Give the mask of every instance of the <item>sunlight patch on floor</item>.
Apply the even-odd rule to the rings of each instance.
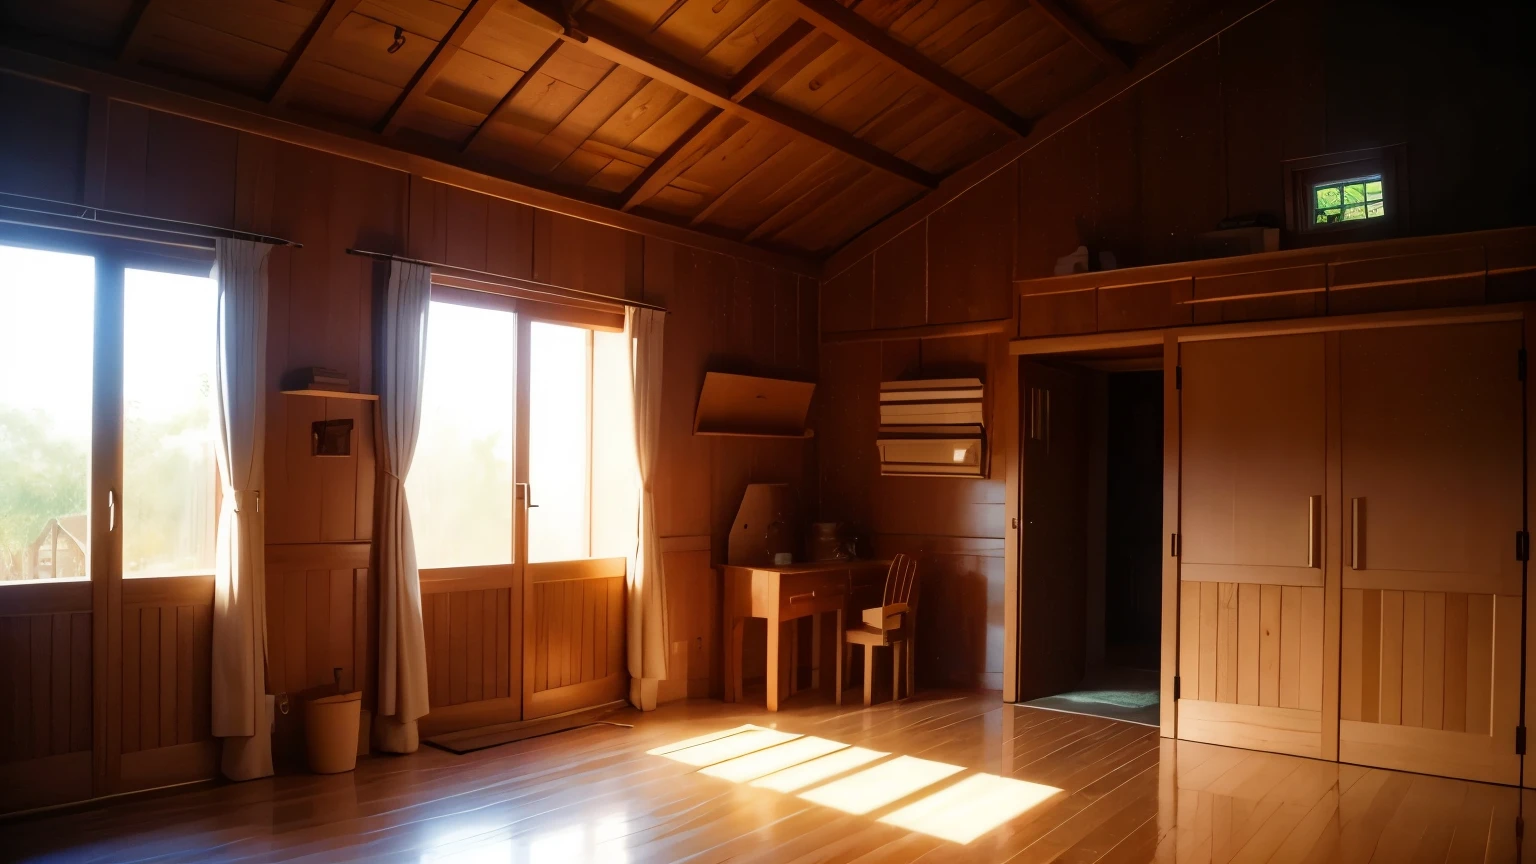
[[[754,727],[729,736],[663,754],[669,759],[698,767],[708,766],[780,744],[801,737],[795,734]]]
[[[825,756],[785,769],[752,782],[752,786],[785,793],[791,793],[887,756],[888,753],[857,747],[848,747]]]
[[[963,844],[968,843],[996,827],[1019,816],[1062,791],[1054,787],[988,774],[976,774],[879,818],[880,822]]]
[[[704,767],[700,773],[736,782],[748,782],[848,747],[841,743],[813,736],[809,736],[789,741],[779,745]]]
[[[797,794],[801,799],[855,815],[874,814],[967,771],[964,767],[926,759],[871,750],[813,736],[801,736],[749,724],[647,751],[700,769],[701,774],[787,794]],[[878,816],[881,823],[964,845],[1062,793],[1059,788],[977,772]]]

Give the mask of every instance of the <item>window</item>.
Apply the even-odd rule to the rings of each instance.
[[[590,498],[591,427],[590,422],[592,332],[586,329],[534,321],[530,329],[529,479],[536,506],[529,514],[528,556],[531,562],[568,560],[590,556],[589,502]]]
[[[433,301],[429,310],[421,429],[406,484],[418,564],[422,568],[504,564],[513,562],[513,490],[516,318],[512,312]]]
[[[123,576],[130,577],[172,576],[213,573],[220,489],[215,452],[214,424],[216,396],[217,286],[211,278],[129,269],[124,273],[123,394]]]
[[[94,355],[95,263],[91,257],[0,245],[0,580],[82,579],[88,576],[87,491],[89,487]]]
[[[633,552],[639,482],[634,460],[627,338],[621,333],[546,320],[511,311],[517,301],[436,285],[428,323],[422,425],[407,484],[418,564],[422,569],[513,564],[517,548],[516,483],[527,481],[526,562],[535,563],[622,556]],[[526,416],[517,416],[517,405],[526,405]]]
[[[1284,161],[1283,165],[1288,245],[1301,246],[1382,239],[1406,234],[1408,210],[1406,148],[1396,145]]]
[[[1376,174],[1343,181],[1334,181],[1313,186],[1314,206],[1314,223],[1319,224],[1330,224],[1384,217],[1385,213],[1385,203],[1383,199],[1383,182],[1380,174]]]

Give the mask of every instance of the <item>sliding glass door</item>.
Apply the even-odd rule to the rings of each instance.
[[[0,811],[30,808],[209,775],[213,764],[207,700],[214,533],[219,483],[212,455],[212,414],[216,296],[204,252],[181,258],[46,237],[25,245],[0,239],[0,731]]]

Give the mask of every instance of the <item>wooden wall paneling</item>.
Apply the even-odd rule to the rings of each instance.
[[[1328,305],[1330,314],[1352,314],[1403,309],[1477,305],[1485,301],[1486,293],[1486,253],[1481,245],[1416,254],[1333,263],[1328,266]]]
[[[1221,52],[1219,40],[1212,40],[1196,48],[1138,86],[1142,236],[1140,245],[1145,264],[1194,259],[1194,235],[1214,229],[1227,212],[1222,101]]]
[[[28,120],[8,124],[9,134],[0,138],[0,191],[66,201],[82,201],[85,193],[84,174],[90,96],[82,92],[12,75],[0,75],[0,111],[6,116]]]
[[[874,257],[872,326],[877,329],[927,324],[928,300],[927,221],[905,232],[876,251]]]
[[[1272,225],[1284,225],[1285,214],[1280,161],[1328,152],[1327,133],[1328,70],[1325,64],[1326,42],[1313,36],[1325,31],[1325,4],[1316,0],[1287,0],[1259,11],[1251,20],[1220,35],[1220,91],[1225,147],[1223,154],[1228,216],[1266,216]]]
[[[871,255],[823,284],[820,293],[821,306],[820,319],[820,332],[825,333],[870,329],[874,327],[874,256]]]
[[[532,686],[525,689],[524,719],[532,719],[623,698],[628,688],[628,671],[620,661],[623,637],[624,559],[593,559],[589,561],[528,564],[527,574],[532,583],[530,617],[524,624],[535,632],[536,656]]]
[[[1012,291],[1014,223],[1019,192],[1016,169],[1012,165],[988,178],[928,219],[929,323],[950,323],[1005,318],[1012,312]]]
[[[1193,323],[1200,324],[1280,318],[1318,317],[1327,313],[1327,266],[1320,264],[1254,272],[1195,277],[1190,302],[1193,307]]]
[[[542,210],[535,210],[533,223],[533,279],[569,288],[612,296],[637,299],[643,295],[644,257],[644,241],[642,235]]]
[[[1090,287],[1073,290],[1038,292],[1027,286],[1019,292],[1016,317],[1018,323],[1016,335],[1020,338],[1090,333],[1098,330],[1098,289]]]
[[[0,665],[0,729],[6,742],[0,749],[0,763],[25,763],[42,758],[90,750],[91,695],[88,685],[92,659],[89,641],[80,637],[89,632],[90,612],[0,615],[0,643],[5,649],[5,659]]]

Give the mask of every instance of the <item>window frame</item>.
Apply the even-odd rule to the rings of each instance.
[[[131,236],[104,236],[60,227],[0,223],[0,245],[91,257],[94,265],[91,384],[91,421],[86,502],[88,544],[85,553],[85,576],[77,579],[21,580],[0,582],[0,591],[17,590],[17,586],[73,584],[115,586],[127,581],[154,591],[151,586],[200,579],[212,582],[213,571],[128,577],[124,571],[123,542],[126,527],[120,520],[123,502],[125,421],[125,330],[126,272],[131,269],[201,277],[208,276],[216,257],[213,242],[163,243]],[[118,590],[102,586],[101,591]]]
[[[1409,202],[1406,146],[1396,145],[1333,153],[1282,162],[1286,213],[1287,246],[1302,247],[1344,242],[1358,242],[1404,236],[1408,233]],[[1315,223],[1315,188],[1371,176],[1379,176],[1383,189],[1383,215],[1359,220]]]
[[[516,317],[513,465],[513,552],[511,564],[471,565],[460,567],[422,568],[422,573],[435,573],[442,577],[454,572],[554,563],[558,561],[531,561],[527,551],[528,509],[538,507],[539,491],[530,485],[529,462],[532,367],[531,330],[534,322],[579,329],[585,331],[586,373],[586,421],[585,425],[586,479],[583,538],[584,556],[570,561],[593,560],[596,543],[593,509],[595,490],[593,477],[595,332],[623,333],[623,312],[611,304],[579,300],[555,300],[540,292],[433,273],[430,300],[490,310],[512,312]],[[527,495],[527,509],[520,498]]]

